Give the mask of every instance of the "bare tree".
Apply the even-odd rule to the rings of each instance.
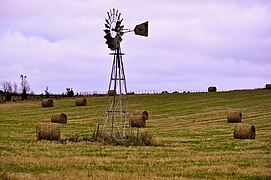
[[[2,93],[3,91],[6,97],[6,100],[11,100],[12,93],[18,93],[18,86],[16,82],[11,83],[11,81],[1,81],[0,84],[0,89],[2,89]],[[22,76],[20,76],[22,80],[21,85],[22,96],[22,100],[28,99],[27,98],[27,92],[28,94],[31,90],[30,86],[27,80],[26,81],[26,76],[20,75]]]
[[[12,85],[11,81],[3,81],[0,83],[5,95],[5,101],[10,101],[12,97],[11,98],[12,89]]]
[[[16,93],[17,95],[18,91],[18,86],[16,82],[13,82],[13,93]]]
[[[11,93],[12,91],[12,85],[11,81],[2,81],[0,84],[1,84],[2,90],[6,93]]]
[[[31,91],[31,89],[29,83],[28,84],[27,80],[24,81],[23,90],[27,92],[27,93]]]
[[[6,92],[6,85],[4,81],[2,81],[0,82],[1,88],[3,91],[4,92]]]
[[[21,79],[22,79],[21,84],[22,90],[22,94],[21,99],[23,100],[27,99],[27,92],[29,92],[31,90],[30,85],[29,85],[27,80],[26,79],[27,76],[23,75],[20,75]]]

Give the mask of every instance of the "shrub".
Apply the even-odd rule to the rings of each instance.
[[[111,134],[112,133],[100,132],[99,131],[97,138],[97,142],[99,142],[110,145],[114,145],[131,146],[153,146],[157,145],[157,143],[153,136],[150,132],[146,131],[139,134],[139,132],[136,136],[133,134],[128,135],[123,138],[120,138]]]

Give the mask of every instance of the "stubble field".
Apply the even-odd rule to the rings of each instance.
[[[129,95],[129,104],[131,112],[138,109],[148,110],[149,114],[146,128],[141,128],[140,132],[147,131],[153,134],[158,142],[158,146],[113,146],[89,141],[97,124],[103,122],[106,98],[94,96],[87,97],[88,105],[79,107],[74,106],[74,98],[54,99],[54,108],[42,108],[41,101],[29,101],[0,104],[0,179],[139,179],[264,179],[271,179],[271,90],[247,90],[245,91],[237,91],[210,93],[187,93],[165,94]],[[68,124],[61,124],[61,142],[51,141],[36,141],[36,123],[41,122],[50,122],[51,115],[57,112],[62,112],[68,115]],[[236,123],[227,123],[227,114],[228,110],[237,110],[243,113],[242,123],[253,124],[256,128],[256,140],[238,140],[233,138],[233,129]],[[79,142],[71,142],[67,140],[79,136]]]

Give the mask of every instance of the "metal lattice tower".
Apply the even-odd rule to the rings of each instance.
[[[110,129],[112,134],[116,136],[121,138],[125,137],[126,131],[131,131],[129,123],[129,112],[128,99],[126,81],[123,63],[122,58],[123,53],[121,53],[121,49],[117,48],[114,53],[109,54],[114,56],[113,57],[113,61],[108,90],[108,92],[105,119],[103,126],[103,131],[108,128]]]

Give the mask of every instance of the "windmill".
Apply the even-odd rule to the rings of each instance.
[[[122,36],[126,33],[133,32],[137,35],[144,36],[148,37],[148,21],[141,24],[135,26],[134,30],[128,29],[124,29],[124,25],[122,25],[123,20],[119,11],[113,8],[113,9],[107,12],[107,18],[105,18],[105,30],[104,28],[106,43],[109,49],[114,52],[108,54],[113,55],[113,61],[112,65],[107,97],[106,104],[105,118],[103,123],[102,132],[111,131],[111,135],[112,135],[118,138],[124,138],[127,132],[131,133],[131,129],[129,117],[129,111],[127,89],[123,61],[122,56],[125,54],[121,52],[121,48],[120,44],[122,40]]]

